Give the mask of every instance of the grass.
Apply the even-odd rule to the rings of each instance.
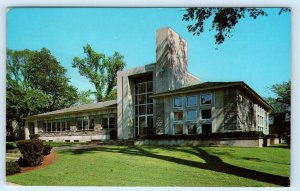
[[[58,160],[53,164],[45,168],[26,173],[8,176],[7,181],[23,185],[41,185],[52,186],[77,185],[83,186],[87,185],[92,186],[200,186],[283,186],[288,184],[288,179],[290,171],[290,149],[278,147],[252,148],[220,147],[165,147],[143,146],[133,146],[129,147],[121,146],[102,146],[95,149],[60,151],[56,151],[59,156]]]

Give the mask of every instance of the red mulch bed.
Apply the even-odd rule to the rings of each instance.
[[[49,155],[45,156],[44,156],[42,164],[38,166],[32,167],[21,167],[21,173],[29,172],[34,170],[43,168],[49,165],[50,165],[56,161],[58,157],[58,155],[54,153],[50,153]]]

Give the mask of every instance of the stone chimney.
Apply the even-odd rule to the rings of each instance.
[[[175,32],[170,28],[164,28],[156,31],[156,69],[155,76],[156,74],[155,89],[155,93],[165,92],[169,90],[172,90],[184,87],[187,83],[187,74],[188,76],[187,67],[187,42],[182,38]]]

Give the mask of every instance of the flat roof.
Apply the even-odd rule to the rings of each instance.
[[[74,113],[82,111],[88,111],[93,110],[104,109],[110,107],[116,106],[117,104],[117,100],[112,100],[110,101],[100,102],[88,104],[78,105],[80,106],[75,106],[58,110],[53,111],[40,114],[26,117],[25,119],[30,119],[42,117],[52,116],[61,114]]]

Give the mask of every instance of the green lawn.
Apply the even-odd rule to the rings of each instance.
[[[252,186],[282,186],[288,184],[288,179],[290,172],[290,149],[278,147],[252,148],[220,147],[165,147],[143,146],[101,146],[96,149],[65,151],[56,151],[59,156],[58,160],[53,164],[45,168],[22,174],[7,177],[7,181],[23,185],[45,185],[49,186],[54,185],[60,186],[67,185],[114,186]]]

